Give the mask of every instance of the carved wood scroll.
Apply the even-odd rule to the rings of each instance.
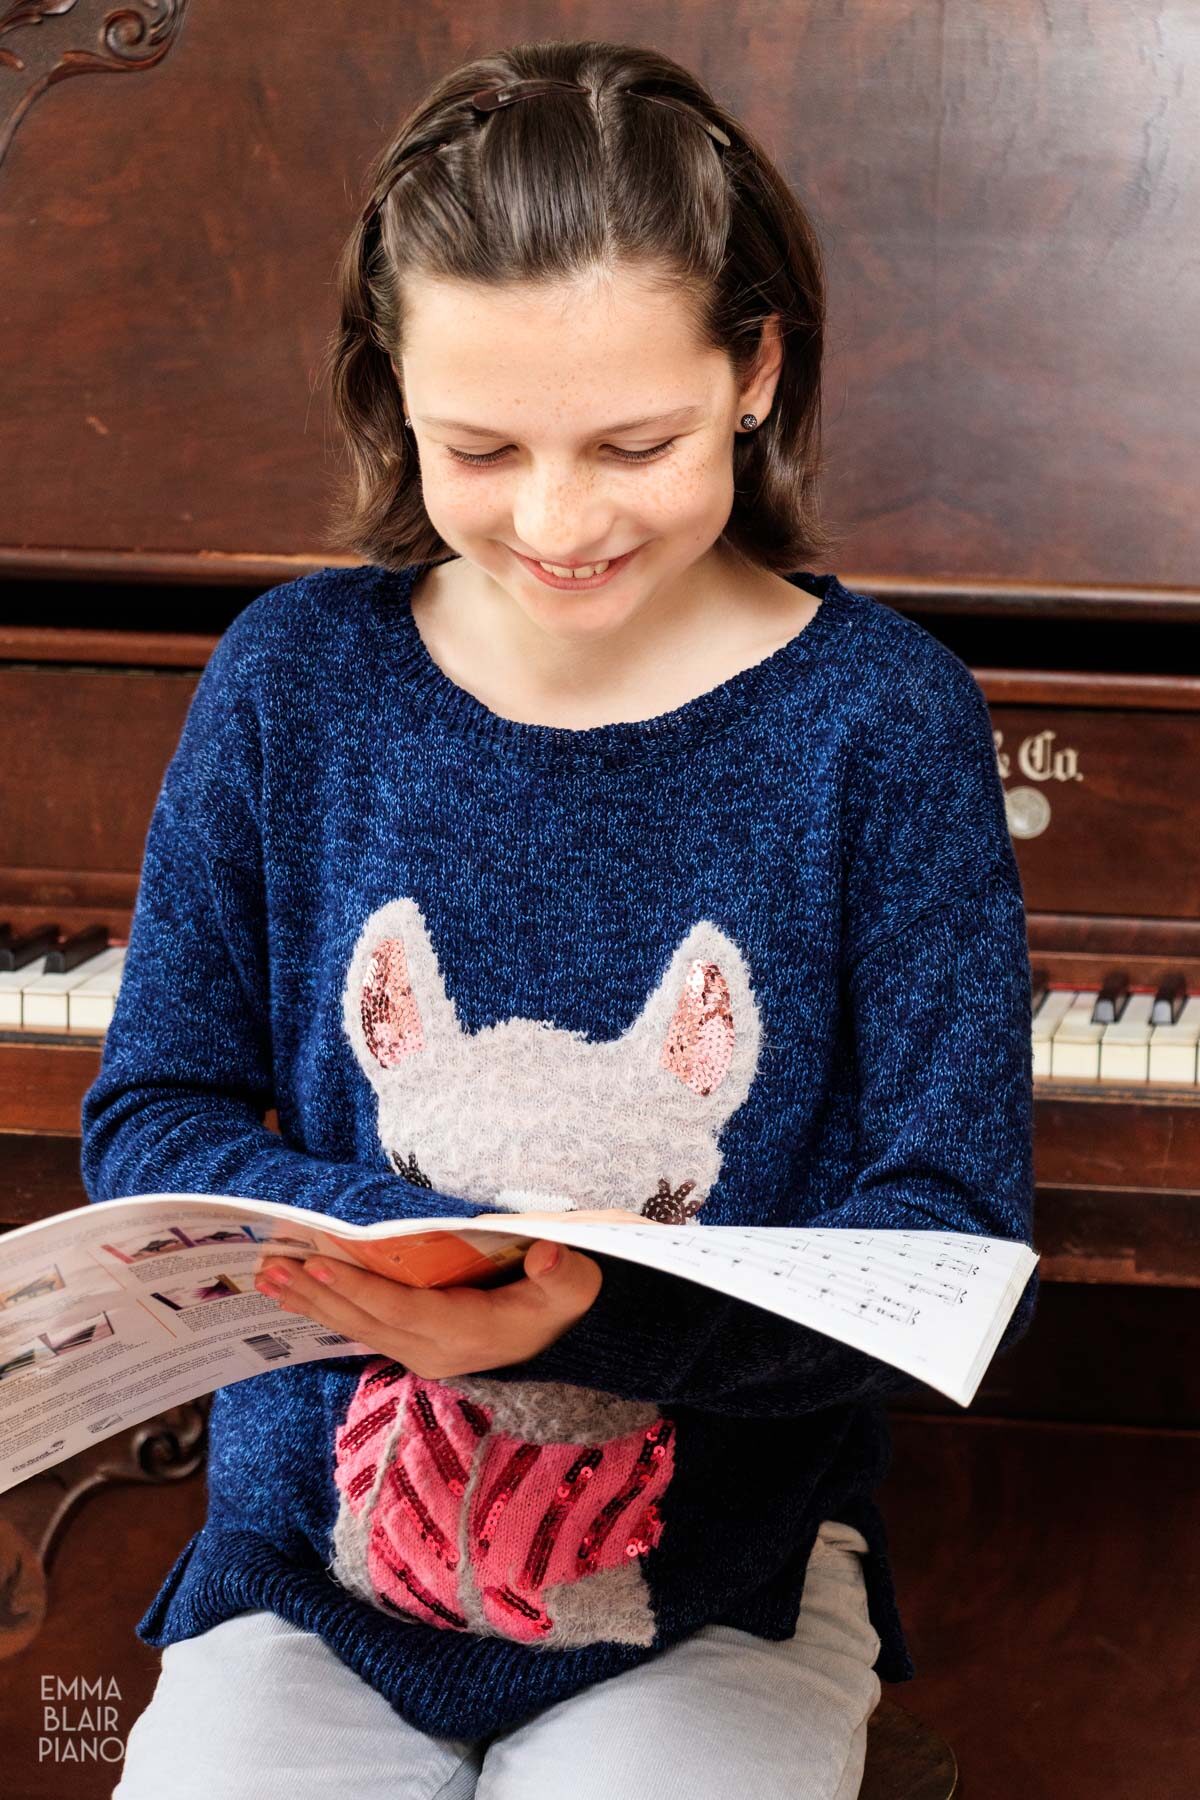
[[[48,1586],[55,1553],[71,1520],[88,1496],[109,1485],[128,1483],[162,1485],[190,1477],[202,1466],[205,1456],[210,1395],[177,1407],[86,1450],[0,1496],[0,1660],[16,1655],[34,1641],[53,1598]]]
[[[55,84],[71,76],[100,73],[142,73],[163,60],[178,37],[189,0],[137,0],[121,6],[80,4],[80,0],[10,0],[0,6],[0,68],[26,77],[15,101],[0,120],[0,159],[1,163],[20,123],[36,101]],[[45,28],[18,45],[2,41],[32,27]]]

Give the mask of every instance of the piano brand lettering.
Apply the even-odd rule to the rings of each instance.
[[[1078,751],[1073,747],[1055,747],[1053,743],[1056,734],[1051,728],[1046,728],[1022,739],[1016,753],[1017,770],[1029,780],[1039,783],[1080,781],[1084,779],[1078,768]],[[1052,814],[1050,803],[1041,787],[1023,785],[1005,790],[1006,817],[1010,833],[1014,839],[1027,840],[1040,836],[1049,826]],[[1001,779],[1007,779],[1012,771],[1011,760],[1003,748],[1004,731],[993,729],[993,736]]]
[[[1078,751],[1073,747],[1053,748],[1054,730],[1046,728],[1021,740],[1016,753],[1017,770],[1028,779],[1040,782],[1057,781],[1081,781],[1085,779],[1078,769]],[[993,734],[1000,776],[1006,780],[1012,772],[1009,756],[1003,749],[1004,732],[994,729]]]

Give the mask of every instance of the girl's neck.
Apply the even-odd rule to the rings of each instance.
[[[411,598],[412,613],[428,652],[446,675],[500,716],[525,723],[581,729],[612,722],[642,720],[676,708],[768,656],[801,632],[821,603],[783,579],[715,548],[694,567],[694,582],[677,607],[653,605],[616,637],[564,644],[538,630],[495,582],[460,557],[436,566],[419,579]]]

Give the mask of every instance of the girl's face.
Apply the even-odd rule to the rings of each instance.
[[[534,623],[560,638],[610,632],[663,596],[692,594],[704,559],[728,521],[733,499],[732,451],[738,420],[748,410],[765,419],[778,377],[780,347],[775,317],[769,321],[758,375],[739,392],[728,356],[699,345],[679,295],[656,289],[633,270],[546,286],[526,283],[503,289],[473,283],[409,277],[406,281],[406,345],[401,365],[393,362],[418,449],[426,512],[447,545],[497,584]],[[573,592],[544,584],[522,558],[564,565],[590,564],[620,557],[636,552],[605,584]]]

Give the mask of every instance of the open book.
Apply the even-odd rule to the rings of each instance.
[[[298,1206],[220,1196],[158,1193],[86,1205],[0,1236],[0,1493],[101,1439],[201,1395],[278,1366],[376,1352],[280,1305],[254,1288],[254,1271],[269,1251],[302,1258],[319,1252],[415,1286],[478,1284],[519,1273],[524,1249],[539,1238],[648,1265],[806,1325],[894,1366],[968,1406],[1039,1258],[1020,1243],[951,1232],[719,1226],[554,1218],[423,1219],[354,1226]]]

